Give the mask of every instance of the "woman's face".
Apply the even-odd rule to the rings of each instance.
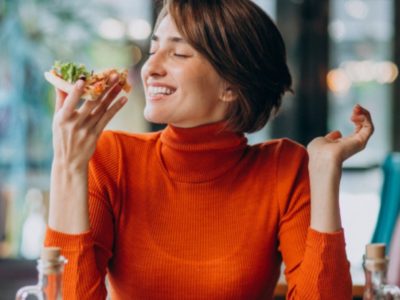
[[[203,57],[182,38],[171,18],[167,15],[160,23],[152,38],[149,58],[144,65],[141,72],[146,98],[146,105],[144,111],[144,115],[147,120],[156,123],[167,123],[179,127],[193,127],[223,120],[226,112],[228,103],[224,100],[224,81],[216,72],[208,61]]]

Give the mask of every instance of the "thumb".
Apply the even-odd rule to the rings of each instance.
[[[56,93],[56,97],[55,112],[58,112],[60,110],[64,103],[67,96],[67,93],[66,93],[61,90],[57,88],[55,88]]]
[[[325,134],[325,138],[326,138],[333,141],[338,139],[342,137],[342,135],[340,131],[336,130],[331,132],[326,135]]]

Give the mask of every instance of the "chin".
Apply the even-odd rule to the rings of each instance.
[[[144,111],[144,118],[149,122],[157,124],[166,124],[167,122],[164,118],[156,113],[152,110],[145,108]]]

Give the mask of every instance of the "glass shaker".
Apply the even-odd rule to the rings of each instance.
[[[35,296],[40,300],[62,300],[62,278],[64,266],[67,261],[60,253],[60,248],[56,247],[46,247],[42,249],[40,258],[37,262],[38,278],[38,284],[31,286],[26,286],[19,289],[16,295],[16,300],[22,300],[26,299],[31,295]]]
[[[395,286],[386,284],[386,275],[388,263],[388,259],[385,253],[386,249],[385,244],[378,243],[374,244],[368,244],[366,247],[366,252],[363,258],[363,265],[365,276],[365,287],[364,291],[363,300],[400,300],[400,288]]]

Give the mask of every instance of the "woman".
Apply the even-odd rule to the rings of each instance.
[[[100,132],[126,101],[124,97],[111,104],[121,89],[116,85],[100,101],[88,102],[77,108],[84,82],[78,82],[70,96],[58,91],[53,131],[55,152],[52,172],[49,226],[45,244],[60,246],[69,261],[65,269],[64,284],[65,299],[101,299],[106,297],[104,278],[108,273],[112,299],[271,299],[283,259],[288,287],[288,299],[351,299],[351,283],[338,202],[338,194],[342,162],[365,146],[374,129],[368,112],[359,106],[355,107],[351,118],[355,125],[354,134],[343,137],[336,131],[310,142],[307,150],[286,138],[248,147],[243,133],[258,130],[264,126],[273,110],[278,110],[282,94],[291,87],[291,78],[287,68],[283,41],[276,27],[262,10],[249,0],[227,1],[167,0],[159,16],[152,39],[150,55],[142,70],[142,77],[146,96],[145,118],[150,121],[169,124],[164,131],[146,134],[131,134],[119,132]]]

